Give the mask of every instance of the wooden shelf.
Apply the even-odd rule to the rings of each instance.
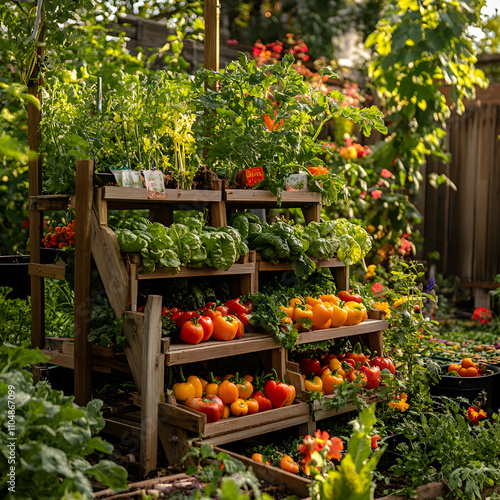
[[[167,199],[163,200],[148,200],[147,188],[127,188],[115,186],[106,186],[102,188],[103,190],[103,199],[107,201],[124,202],[128,203],[136,201],[142,202],[147,201],[156,204],[181,203],[181,202],[192,203],[215,202],[220,202],[222,196],[220,190],[191,190],[167,189]]]
[[[165,354],[165,360],[167,365],[171,366],[213,359],[274,349],[281,347],[275,341],[273,335],[262,333],[254,333],[246,332],[241,339],[234,339],[230,341],[208,341],[201,344],[194,345],[186,344],[169,344],[170,340],[169,338],[162,339],[162,350]]]
[[[32,210],[44,211],[45,210],[67,210],[74,209],[75,205],[75,195],[70,195],[56,195],[47,195],[29,196],[29,209]]]
[[[121,358],[121,356],[117,357],[93,355],[91,356],[92,370],[104,373],[111,373],[112,370],[128,373],[130,373],[130,369],[127,361]],[[52,349],[42,349],[42,353],[50,358],[49,363],[62,367],[74,370],[75,366],[74,354],[70,352],[64,352]]]
[[[65,263],[61,261],[61,263],[57,264],[42,264],[30,263],[28,267],[28,271],[29,275],[34,276],[45,278],[63,280],[65,279]]]
[[[145,274],[139,272],[137,276],[139,280],[170,278],[200,277],[207,276],[223,276],[253,274],[256,270],[256,266],[255,262],[248,262],[246,263],[236,263],[227,270],[223,270],[207,267],[199,268],[181,267],[180,272],[176,273],[174,268],[157,268],[153,273]]]
[[[277,271],[294,270],[294,264],[289,262],[287,263],[282,263],[274,264],[270,262],[263,261],[259,253],[257,259],[259,271],[268,272]],[[312,259],[312,260],[318,268],[342,268],[346,265],[340,260],[336,258],[333,258],[328,260]]]
[[[296,402],[291,405],[241,417],[231,417],[207,424],[205,415],[177,404],[159,403],[159,416],[165,418],[174,425],[200,435],[203,442],[217,445],[271,432],[294,426],[308,423],[310,415],[310,404],[303,402]]]
[[[388,328],[388,322],[385,320],[368,319],[357,325],[345,326],[320,330],[316,330],[309,332],[303,332],[299,334],[296,345],[307,343],[317,342],[339,338],[366,334],[381,331]]]
[[[267,190],[249,189],[225,189],[224,194],[224,199],[227,204],[243,206],[248,209],[251,204],[251,208],[264,207],[270,207],[281,208],[312,204],[320,204],[322,199],[321,193],[317,192],[291,191],[283,191],[281,207],[277,207],[277,196]]]

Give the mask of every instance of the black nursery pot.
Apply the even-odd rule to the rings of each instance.
[[[438,396],[445,396],[451,398],[463,397],[471,403],[480,395],[481,391],[485,391],[487,396],[487,401],[485,410],[489,416],[500,408],[500,368],[494,365],[487,365],[487,368],[493,372],[491,375],[475,377],[459,377],[446,375],[449,365],[441,367],[442,373],[440,381],[436,384],[431,386],[430,391],[431,395]]]
[[[30,259],[29,255],[13,255],[9,256],[0,256],[0,286],[13,288],[7,298],[11,299],[19,298],[24,299],[30,294],[30,278],[28,272],[29,263]]]

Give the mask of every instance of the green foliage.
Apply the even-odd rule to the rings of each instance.
[[[397,446],[403,457],[397,459],[397,464],[391,467],[391,473],[408,478],[411,486],[403,493],[407,493],[419,486],[434,481],[444,481],[451,490],[447,498],[479,500],[484,489],[500,483],[499,454],[500,421],[497,415],[493,415],[491,422],[483,421],[476,425],[472,424],[466,417],[460,404],[446,398],[440,398],[439,407],[435,406],[422,412],[410,410],[396,429],[409,439],[409,444],[402,443]]]
[[[325,122],[337,115],[356,121],[366,136],[373,128],[385,132],[381,113],[376,107],[360,109],[350,106],[341,107],[343,96],[340,92],[333,92],[327,96],[312,88],[292,66],[294,58],[289,54],[276,64],[259,66],[253,61],[249,61],[243,53],[238,59],[219,72],[202,69],[195,76],[195,88],[200,89],[197,99],[201,110],[206,112],[199,124],[201,128],[199,136],[207,151],[206,161],[217,168],[219,174],[227,178],[234,186],[239,170],[255,167],[263,167],[264,179],[258,184],[259,188],[270,189],[280,199],[287,175],[302,171],[308,173],[307,166],[312,165],[319,166],[323,164],[324,145],[316,139]],[[343,188],[344,182],[340,177],[330,173],[325,179],[331,182],[320,186],[318,182],[315,189],[322,192],[324,203],[329,204],[335,200]]]
[[[13,299],[7,298],[12,289],[8,287],[0,287],[0,342],[15,345],[22,345],[27,348],[31,342],[31,310],[29,301],[17,298]]]
[[[196,465],[190,465],[186,473],[197,476],[201,482],[199,494],[206,498],[214,498],[230,500],[248,500],[252,498],[272,500],[266,493],[262,494],[259,487],[259,482],[250,468],[247,470],[243,463],[237,460],[223,452],[216,453],[211,445],[203,444],[198,448],[192,447],[188,453],[182,458],[185,460],[190,456],[196,461]]]
[[[53,389],[43,381],[34,386],[31,373],[22,368],[49,360],[39,351],[4,345],[0,347],[0,425],[4,431],[0,436],[0,453],[5,459],[1,463],[0,495],[5,499],[24,498],[52,499],[57,498],[72,498],[93,499],[93,490],[89,479],[94,478],[115,490],[126,488],[126,470],[108,460],[103,460],[92,466],[84,457],[96,451],[105,454],[112,453],[112,446],[96,435],[105,425],[100,413],[102,402],[94,399],[85,407],[78,407],[73,402],[73,397],[68,397]],[[15,486],[9,483],[7,473],[14,470]]]
[[[427,298],[430,302],[436,300],[430,295],[422,292],[418,285],[418,279],[424,275],[418,268],[422,266],[414,260],[408,263],[402,262],[391,272],[393,284],[391,290],[386,289],[384,297],[391,305],[388,329],[384,333],[384,343],[397,365],[401,367],[406,392],[411,400],[415,396],[428,393],[430,379],[438,377],[439,367],[429,359],[423,358],[419,338],[429,332],[436,323],[424,315],[424,302]]]

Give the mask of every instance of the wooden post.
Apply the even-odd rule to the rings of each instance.
[[[150,295],[145,308],[145,314],[142,355],[141,420],[140,443],[140,463],[141,471],[144,476],[156,468],[157,458],[158,426],[158,405],[160,401],[159,386],[159,379],[163,380],[164,368],[164,360],[161,351],[161,323],[162,297],[158,295]]]
[[[30,151],[28,176],[29,182],[29,196],[37,196],[41,194],[42,186],[42,165],[41,158],[38,154],[40,139],[41,101],[41,94],[39,90],[38,65],[28,86],[28,94],[34,96],[39,102],[38,106],[32,102],[28,101],[28,142]],[[30,279],[31,291],[31,329],[32,347],[44,348],[45,340],[44,301],[44,281],[42,277],[31,275]],[[30,263],[40,263],[40,252],[43,222],[43,212],[30,209],[29,216],[30,251]]]
[[[204,65],[206,69],[217,71],[219,70],[220,52],[220,4],[218,0],[205,0],[204,5],[205,32],[204,53]]]
[[[93,160],[77,161],[76,170],[75,233],[75,264],[74,297],[74,386],[75,402],[80,405],[86,405],[90,399],[91,391],[91,347],[88,342],[88,337],[90,326],[90,284],[91,262],[91,227],[93,191],[92,187],[93,169]]]

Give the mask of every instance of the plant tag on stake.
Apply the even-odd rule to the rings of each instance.
[[[127,169],[113,169],[115,170],[111,170],[115,178],[116,182],[120,187],[124,187],[123,174]]]
[[[303,173],[297,173],[295,174],[291,174],[287,176],[285,180],[286,186],[286,191],[308,191],[307,184],[307,174]]]
[[[123,171],[122,175],[123,179],[123,185],[126,187],[138,188],[142,188],[143,184],[141,174],[139,171],[133,171],[129,169]]]
[[[148,199],[167,199],[164,181],[164,177],[162,172],[158,170],[147,170],[143,171],[148,195]]]
[[[264,175],[263,168],[261,167],[254,167],[245,170],[245,174],[247,182],[250,187],[252,187],[260,182],[264,179]]]

